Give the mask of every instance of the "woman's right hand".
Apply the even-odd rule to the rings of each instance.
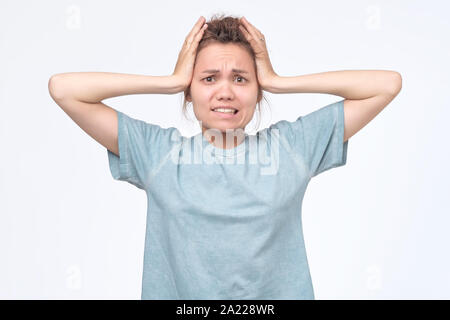
[[[176,64],[175,69],[172,75],[175,79],[176,78],[182,89],[183,92],[191,83],[193,75],[194,64],[197,51],[198,44],[202,38],[204,31],[207,27],[205,18],[202,15],[197,21],[193,28],[187,36],[185,40],[182,48],[178,56],[178,60]]]

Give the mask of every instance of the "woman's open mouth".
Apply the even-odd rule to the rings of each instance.
[[[228,119],[229,118],[233,118],[239,111],[240,110],[231,107],[227,107],[223,108],[219,107],[217,108],[213,108],[212,110],[217,116]]]

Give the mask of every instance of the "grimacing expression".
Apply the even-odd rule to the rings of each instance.
[[[193,104],[193,110],[196,117],[202,124],[202,130],[211,129],[218,129],[223,132],[227,129],[231,129],[244,128],[250,122],[253,117],[257,103],[258,85],[255,67],[253,58],[245,49],[238,45],[230,43],[225,44],[217,43],[206,46],[198,53],[195,64],[193,74],[190,90],[190,95],[185,99]],[[231,106],[239,110],[233,117],[229,118],[223,117],[212,109],[221,106]]]

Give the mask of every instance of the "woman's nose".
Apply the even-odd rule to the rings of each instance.
[[[234,94],[232,90],[231,85],[227,83],[221,85],[219,89],[218,88],[217,97],[219,99],[228,98],[233,98]]]

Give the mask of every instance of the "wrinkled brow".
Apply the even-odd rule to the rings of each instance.
[[[214,69],[210,69],[202,71],[202,73],[220,73],[220,70]],[[240,69],[232,69],[232,72],[239,73],[249,73],[248,71]]]

